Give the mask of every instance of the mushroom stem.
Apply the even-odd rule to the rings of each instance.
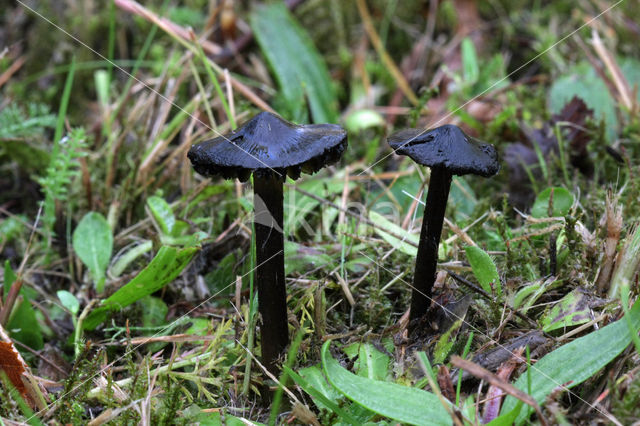
[[[255,275],[258,288],[258,297],[259,311],[262,317],[261,337],[262,357],[263,364],[273,373],[278,373],[277,362],[278,358],[284,351],[288,343],[288,331],[284,261],[283,208],[283,182],[281,177],[270,173],[268,177],[259,177],[254,175],[254,222],[257,266]]]
[[[438,255],[438,249],[452,177],[451,173],[442,167],[432,167],[419,243],[415,269],[410,312],[409,332],[410,334],[419,321],[414,321],[421,318],[427,313],[431,303],[432,290],[435,280]]]

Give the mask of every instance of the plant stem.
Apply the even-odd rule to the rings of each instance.
[[[258,299],[259,311],[262,317],[261,337],[262,361],[269,370],[274,373],[278,372],[277,359],[283,352],[288,343],[288,329],[286,303],[286,293],[284,267],[283,203],[283,182],[281,176],[271,175],[267,177],[260,177],[254,176],[254,210],[255,214],[254,223],[256,247],[256,281],[258,285]]]
[[[451,182],[452,174],[443,168],[433,167],[431,172],[418,249],[414,278],[410,313],[409,334],[417,322],[413,320],[422,318],[427,312],[431,303],[432,290],[435,280],[438,255],[438,249]]]

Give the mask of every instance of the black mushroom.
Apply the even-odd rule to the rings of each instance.
[[[445,125],[426,132],[418,129],[408,129],[397,132],[389,137],[388,142],[397,154],[407,155],[418,164],[430,167],[431,172],[417,255],[412,293],[409,327],[411,332],[418,322],[427,312],[430,305],[433,285],[435,281],[438,250],[452,176],[470,174],[488,177],[495,175],[500,169],[496,148],[467,135],[455,125]]]
[[[253,173],[254,195],[254,223],[257,261],[255,278],[258,288],[258,305],[262,319],[261,336],[262,360],[270,371],[277,372],[277,360],[288,344],[288,330],[284,265],[283,204],[283,185],[286,175],[296,180],[302,172],[311,174],[340,158],[347,145],[346,131],[341,127],[333,124],[294,125],[271,113],[261,112],[232,133],[192,146],[187,156],[197,172],[207,177],[220,175],[227,179],[237,178],[245,182]]]

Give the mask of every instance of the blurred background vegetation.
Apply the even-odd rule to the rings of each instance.
[[[471,353],[494,341],[505,343],[538,325],[548,331],[585,324],[587,316],[564,323],[550,307],[570,302],[569,311],[598,318],[601,326],[619,314],[617,283],[636,279],[637,261],[620,270],[639,242],[632,238],[638,219],[640,136],[638,101],[640,81],[640,15],[636,2],[571,1],[377,0],[296,0],[261,2],[253,0],[47,1],[19,0],[0,9],[0,259],[5,265],[0,320],[35,373],[54,382],[48,392],[59,401],[46,415],[61,422],[84,423],[95,413],[126,407],[110,420],[141,421],[132,403],[154,393],[143,386],[141,363],[161,372],[165,393],[151,410],[153,422],[194,421],[204,407],[237,408],[226,412],[265,422],[270,409],[253,406],[265,380],[243,348],[259,351],[259,338],[254,342],[255,308],[251,303],[251,187],[237,182],[204,179],[194,174],[185,155],[191,145],[228,132],[265,108],[298,123],[335,122],[349,131],[349,147],[339,164],[287,185],[285,209],[290,325],[305,332],[297,358],[290,361],[296,372],[319,362],[321,341],[329,334],[344,343],[371,341],[397,362],[385,363],[383,379],[410,384],[425,378],[402,348],[423,350],[443,362],[463,351],[466,339],[456,340],[458,326],[436,345],[443,330],[408,340],[402,332],[412,273],[426,171],[391,153],[384,136],[403,127],[430,128],[451,122],[499,148],[503,169],[493,180],[457,179],[452,187],[440,261],[475,282],[464,247],[476,244],[492,256],[505,292],[484,300],[452,278],[441,278],[437,301],[445,306],[472,292],[476,304],[463,304],[461,316],[476,328]],[[603,372],[581,391],[590,397],[605,389],[629,399],[608,398],[605,405],[620,419],[637,419],[640,394],[633,370],[633,352],[625,352],[610,378]],[[170,374],[174,354],[196,357],[208,353],[220,362],[199,366],[197,360]],[[129,388],[122,397],[86,379],[98,373]],[[316,421],[335,422],[336,412],[311,403]],[[585,422],[585,405],[575,403],[563,412]],[[382,419],[351,404],[351,413],[361,421]],[[520,311],[531,321],[501,316],[503,304]],[[28,416],[13,406],[0,404],[2,417]],[[143,286],[136,297],[117,292],[131,284]],[[143,336],[158,338],[147,345],[130,341]],[[93,250],[99,254],[92,260],[83,254]]]

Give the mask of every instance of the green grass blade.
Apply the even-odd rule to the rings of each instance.
[[[67,111],[75,72],[75,55],[72,59],[71,65],[66,79],[60,104],[53,142],[52,158],[55,158],[58,149],[58,145],[64,130],[64,123],[67,115]]]
[[[417,425],[452,425],[452,420],[436,395],[426,391],[389,382],[373,380],[355,375],[342,367],[329,353],[330,340],[323,345],[321,356],[324,371],[330,383],[347,397],[362,406],[381,415],[400,422]]]
[[[353,417],[347,411],[343,410],[340,406],[324,395],[322,391],[318,390],[301,376],[290,368],[285,365],[283,369],[292,379],[303,390],[312,397],[320,402],[330,409],[334,413],[340,417],[342,421],[352,425],[359,425],[361,422]]]
[[[257,7],[252,13],[250,19],[251,26],[262,51],[271,67],[279,84],[282,93],[287,104],[292,110],[287,111],[292,116],[286,118],[299,119],[303,113],[305,97],[308,101],[314,123],[334,123],[338,120],[336,96],[327,67],[308,34],[293,18],[283,3],[279,2]]]
[[[164,246],[158,252],[150,264],[139,273],[135,278],[102,302],[101,306],[92,311],[83,322],[84,329],[93,330],[107,318],[109,311],[119,310],[159,290],[178,276],[189,262],[198,249],[194,247],[180,249],[172,247]]]
[[[576,386],[594,375],[622,352],[632,341],[630,328],[636,331],[640,328],[640,299],[628,313],[628,318],[617,321],[585,336],[564,345],[543,357],[530,370],[530,393],[539,403],[543,403],[548,395],[556,388],[562,384],[569,388]],[[517,403],[517,399],[508,396],[501,410],[502,415],[514,409]],[[524,373],[515,383],[516,387],[524,391],[528,389],[528,377]],[[516,424],[523,424],[527,419],[528,410],[524,410],[517,418]]]
[[[296,334],[295,338],[291,344],[288,352],[286,361],[283,367],[288,367],[284,369],[279,379],[280,386],[279,386],[274,395],[268,425],[275,425],[279,411],[284,389],[288,384],[288,380],[289,376],[288,371],[291,371],[291,367],[295,361],[300,345],[305,334],[304,327],[301,327]]]

